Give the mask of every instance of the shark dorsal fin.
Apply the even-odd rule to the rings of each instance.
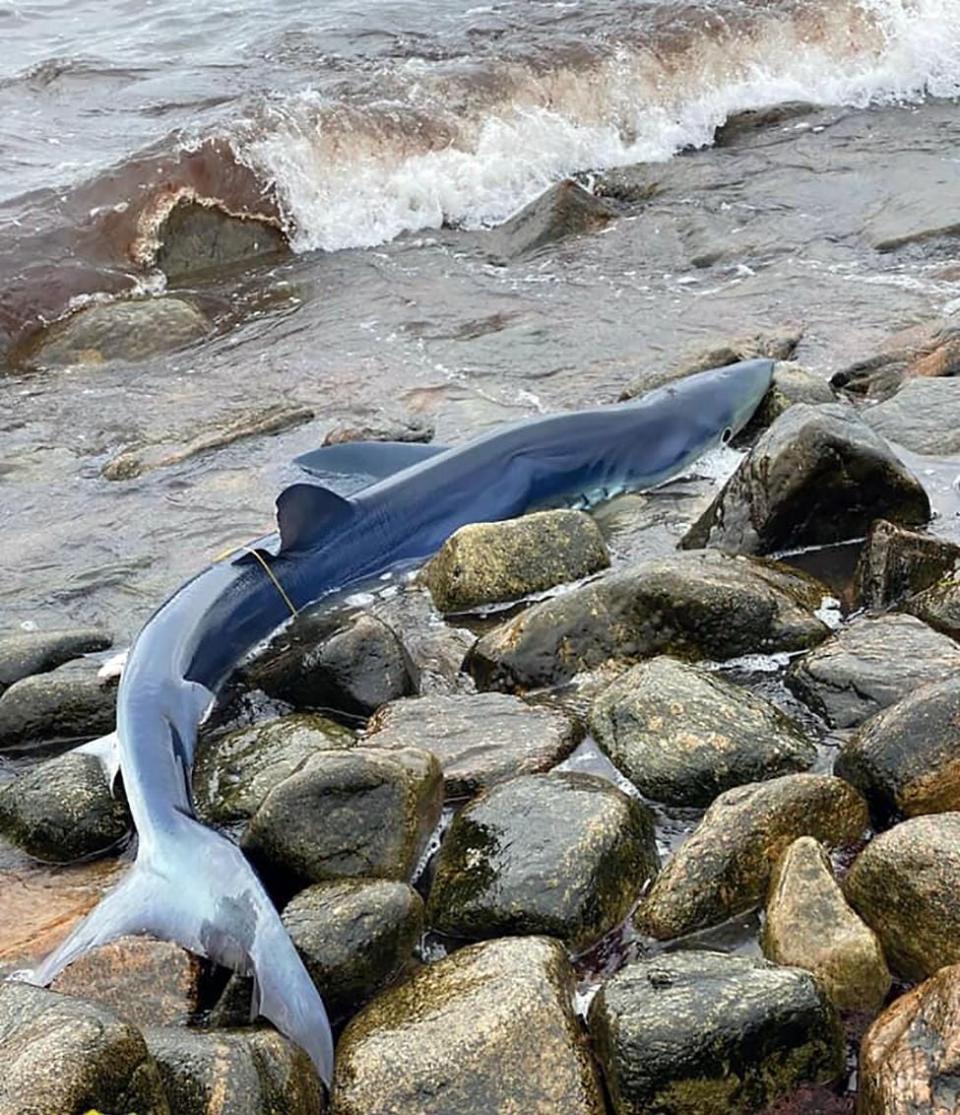
[[[316,475],[346,475],[385,478],[439,454],[445,451],[447,447],[433,444],[378,441],[355,441],[325,446],[295,458],[294,463],[306,472]]]
[[[336,527],[341,527],[352,518],[355,512],[354,504],[331,490],[319,485],[303,483],[292,485],[281,492],[276,501],[277,519],[280,535],[279,553],[306,548],[314,544]]]

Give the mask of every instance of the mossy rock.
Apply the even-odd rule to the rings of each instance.
[[[113,641],[107,633],[94,629],[78,629],[76,630],[19,631],[0,636],[0,693],[16,682],[30,675],[48,672],[79,656],[108,649]]]
[[[901,527],[885,520],[878,520],[871,528],[859,560],[855,576],[855,591],[862,605],[867,608],[880,609],[929,588],[955,569],[960,561],[960,547],[953,543]]]
[[[104,682],[98,676],[99,666],[95,661],[79,660],[64,665],[50,672],[32,675],[15,682],[0,695],[0,749],[24,749],[59,741],[88,739],[110,733],[115,726],[117,685]]]

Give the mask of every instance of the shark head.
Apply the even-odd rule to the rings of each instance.
[[[703,448],[711,448],[709,433],[716,432],[715,444],[726,444],[744,428],[753,416],[771,386],[774,362],[767,359],[756,359],[733,364],[692,375],[668,387],[695,411],[695,420],[708,442]]]

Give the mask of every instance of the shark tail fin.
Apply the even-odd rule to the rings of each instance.
[[[181,815],[172,829],[152,832],[130,873],[35,970],[14,973],[14,978],[43,986],[51,982],[60,971],[87,950],[128,934],[149,934],[178,943],[223,965],[254,976],[256,988],[255,1006],[259,1013],[307,1052],[328,1090],[333,1068],[333,1038],[322,999],[285,929],[277,911],[242,853],[232,842],[190,818]]]

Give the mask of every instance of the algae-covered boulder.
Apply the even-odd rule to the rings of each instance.
[[[293,773],[270,791],[249,823],[241,844],[257,861],[308,882],[347,877],[410,879],[441,814],[443,795],[442,773],[434,756],[414,749],[387,751],[365,748],[314,753]]]
[[[353,747],[356,739],[349,730],[318,714],[295,713],[200,741],[193,773],[193,787],[198,814],[206,820],[222,824],[249,818],[254,814],[269,791],[291,774],[307,758],[315,752]]]
[[[864,420],[882,436],[916,453],[940,456],[947,456],[960,451],[960,380],[953,378],[915,378],[907,381],[894,396],[864,411]]]
[[[813,836],[831,848],[854,844],[868,824],[867,806],[858,793],[843,780],[826,775],[801,773],[736,788],[718,797],[695,830],[671,858],[653,884],[638,913],[639,924],[656,939],[669,939],[721,922],[737,914],[757,907],[765,898],[773,868],[786,848],[801,835]]]
[[[38,859],[56,862],[66,862],[102,852],[116,845],[125,835],[129,826],[129,817],[125,803],[113,795],[100,762],[93,756],[74,751],[43,762],[0,788],[0,834]]]
[[[882,517],[898,523],[919,524],[930,518],[929,500],[922,486],[893,453],[887,444],[849,407],[838,404],[819,405],[797,404],[784,412],[764,434],[707,511],[685,536],[682,545],[688,548],[713,547],[735,553],[764,554],[795,547],[829,544],[863,536],[874,519]]]
[[[579,733],[570,716],[559,709],[533,706],[514,696],[495,692],[452,696],[444,695],[400,700],[382,707],[371,721],[365,742],[378,748],[414,747],[435,754],[443,770],[447,798],[469,797],[481,790],[515,776],[546,771],[567,757],[578,741]]]
[[[109,648],[112,641],[109,635],[95,629],[78,629],[74,630],[19,631],[0,636],[0,693],[19,680],[33,674],[48,672],[79,656]]]
[[[861,1044],[858,1078],[858,1115],[953,1115],[957,1110],[957,1080],[960,1075],[960,1051],[956,1037],[960,1030],[960,964],[942,969],[924,983],[898,998],[871,1026]]]
[[[462,612],[479,606],[514,600],[526,595],[579,579],[609,566],[610,560],[603,538],[594,520],[582,511],[557,510],[534,513],[504,522],[470,524],[456,531],[427,565],[421,576],[441,612]]]
[[[854,587],[862,605],[869,608],[881,608],[926,589],[954,570],[960,561],[960,546],[919,532],[907,530],[885,520],[879,520],[871,527],[856,570]]]
[[[954,576],[946,576],[934,585],[910,598],[901,605],[903,610],[916,617],[935,630],[960,642],[960,579]]]
[[[115,727],[116,683],[105,682],[98,677],[98,663],[78,659],[49,672],[28,676],[14,683],[0,695],[0,749],[24,749],[56,741],[91,738],[106,734]]]
[[[659,866],[651,816],[645,807],[602,778],[584,773],[560,772],[519,777],[487,791],[458,814],[443,841],[428,905],[428,921],[435,930],[455,936],[473,938],[513,934],[547,934],[564,940],[575,952],[584,949],[624,919]]]
[[[825,639],[829,630],[814,614],[827,590],[812,579],[778,564],[702,551],[641,562],[533,606],[481,638],[468,656],[466,666],[483,688],[531,688],[567,682],[580,670],[592,669],[611,659],[632,661],[667,652],[687,659],[723,659],[745,654],[803,650]]]
[[[289,251],[286,238],[280,228],[266,220],[232,215],[215,206],[204,205],[194,201],[182,200],[172,208],[158,231],[159,244],[154,262],[171,281],[187,280],[202,272],[219,269],[265,256],[279,256]]]
[[[770,388],[748,425],[746,435],[769,427],[786,411],[796,404],[803,403],[815,405],[835,402],[835,396],[827,380],[813,372],[793,362],[781,360],[776,363]]]
[[[552,186],[504,223],[484,236],[483,247],[489,254],[504,259],[513,259],[541,249],[572,236],[588,234],[606,226],[615,218],[618,209],[609,202],[595,196],[571,179],[566,179]]]
[[[605,1115],[601,1086],[572,1009],[573,973],[560,943],[542,938],[513,938],[475,944],[419,971],[412,979],[377,998],[349,1024],[339,1042],[333,1090],[333,1110],[340,1115],[478,1115],[482,1112],[562,1112],[566,1115]]]
[[[908,980],[925,979],[943,966],[960,962],[960,811],[913,818],[876,837],[856,858],[844,882],[844,891],[850,904],[879,937],[886,958],[894,973]]]
[[[810,768],[816,757],[816,747],[790,719],[764,698],[719,676],[662,655],[634,667],[607,687],[592,704],[590,730],[604,752],[647,798],[672,804],[706,806],[728,788]]]
[[[157,1067],[140,1031],[98,1006],[21,983],[0,983],[0,1111],[8,1115],[82,1115],[92,1107],[108,1113],[135,1112],[139,1115],[172,1115]]]
[[[811,837],[802,837],[789,846],[774,870],[767,902],[762,944],[765,956],[777,964],[802,968],[813,973],[831,1000],[840,1010],[875,1012],[882,1004],[891,986],[891,978],[877,937],[850,908],[834,876],[830,861],[821,845]]]
[[[892,614],[861,618],[843,627],[830,639],[790,666],[785,681],[795,694],[834,727],[853,727],[916,690],[921,685],[940,681],[955,674],[960,667],[960,647],[951,639],[933,630],[912,616]]]
[[[923,686],[865,722],[842,747],[835,763],[835,773],[855,786],[866,798],[878,822],[885,824],[898,815],[909,817],[925,814],[960,810],[960,677],[953,676],[934,684]]]
[[[589,1020],[596,1051],[601,1062],[616,1115],[722,1115],[763,1110],[774,1101],[805,1083],[833,1081],[844,1067],[844,1038],[835,1010],[809,973],[742,957],[691,950],[628,965],[604,985],[591,1005]]]

